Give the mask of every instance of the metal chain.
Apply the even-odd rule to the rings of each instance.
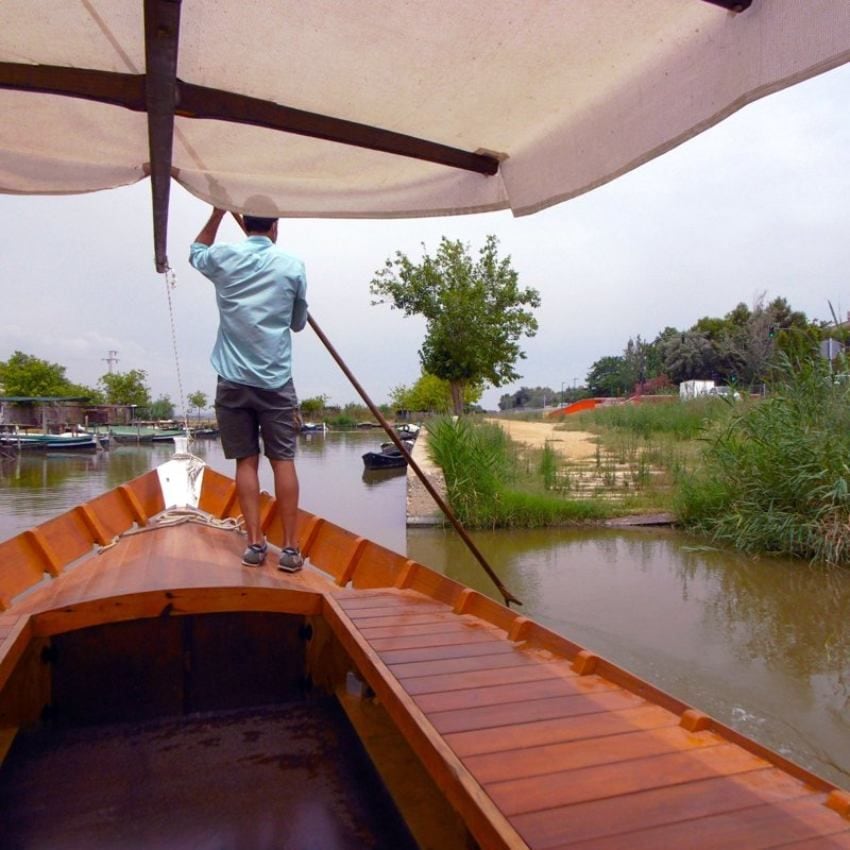
[[[169,314],[173,349],[178,387],[183,413],[183,423],[184,429],[189,435],[188,408],[183,386],[180,360],[178,350],[175,316],[172,294],[172,290],[176,287],[176,273],[171,267],[167,267],[164,273]]]

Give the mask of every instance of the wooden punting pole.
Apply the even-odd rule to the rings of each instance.
[[[503,584],[449,506],[433,486],[391,426],[363,388],[314,319],[312,315],[308,315],[308,323],[389,437],[405,458],[411,468],[457,532],[469,550],[493,582],[501,594],[506,605],[515,604],[523,604]]]

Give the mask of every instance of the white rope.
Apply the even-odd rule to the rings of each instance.
[[[243,533],[244,523],[244,517],[240,516],[220,519],[202,511],[191,508],[175,508],[164,511],[155,517],[149,525],[132,528],[115,536],[111,542],[98,548],[97,553],[101,554],[117,545],[122,538],[189,523],[197,524],[221,530]]]
[[[176,288],[176,274],[171,267],[166,267],[164,274],[165,279],[172,341],[179,395],[183,411],[183,424],[185,432],[189,434],[188,410],[187,399],[184,392],[179,354],[178,349],[175,314],[172,296],[172,290]]]

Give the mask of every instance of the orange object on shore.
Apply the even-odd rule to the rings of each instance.
[[[548,414],[548,418],[561,417],[593,409],[602,403],[603,399],[593,398],[580,400],[555,410]]]

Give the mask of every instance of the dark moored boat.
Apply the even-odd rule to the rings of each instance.
[[[400,468],[407,466],[407,459],[399,450],[395,449],[394,451],[368,452],[363,454],[362,457],[365,468],[370,470]]]
[[[367,470],[394,469],[401,468],[407,466],[407,457],[391,442],[382,443],[380,452],[367,452],[362,455],[364,466]],[[410,440],[404,440],[403,443],[409,453],[414,443]]]
[[[191,437],[198,439],[216,439],[219,435],[219,429],[215,427],[201,427],[199,428],[191,429]]]

